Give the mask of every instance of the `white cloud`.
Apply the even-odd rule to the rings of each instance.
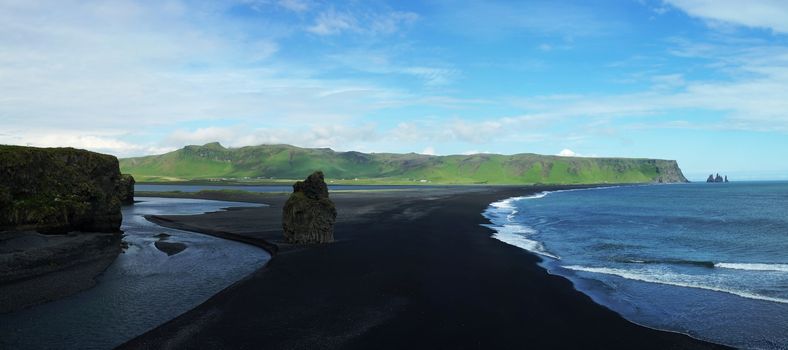
[[[429,155],[436,155],[436,153],[434,147],[430,146],[428,146],[420,152],[420,154]]]
[[[460,74],[457,70],[451,69],[428,67],[406,67],[400,69],[401,72],[418,77],[424,81],[426,85],[431,86],[448,85]]]
[[[355,51],[348,51],[328,56],[332,61],[351,69],[365,73],[395,75],[402,75],[415,77],[422,81],[425,86],[441,86],[451,84],[462,75],[460,71],[448,65],[439,66],[439,65],[430,66],[421,64],[419,65],[410,65],[402,61],[402,53],[396,52],[391,52],[397,50],[357,50]]]
[[[489,154],[493,152],[485,151],[474,150],[476,149],[472,150],[468,150],[461,153],[463,155],[467,155],[484,154]]]
[[[564,149],[557,154],[558,156],[567,157],[574,157],[579,156],[578,154],[573,151],[569,149]]]
[[[186,9],[174,2],[139,3],[130,1],[103,3],[64,0],[53,4],[30,2],[0,2],[0,133],[18,136],[1,142],[48,146],[57,143],[108,151],[120,155],[139,155],[160,147],[172,148],[179,145],[160,139],[160,135],[183,125],[242,124],[252,131],[264,125],[271,130],[287,130],[296,125],[340,125],[380,109],[415,103],[412,95],[363,80],[317,78],[319,68],[293,64],[278,58],[281,28],[274,22],[255,23],[255,30],[264,35],[249,37],[243,24],[224,25],[215,8],[219,3],[191,5]],[[177,130],[169,139],[194,142],[224,137],[228,134],[209,135],[217,128],[203,128],[202,134],[188,136]],[[314,139],[305,144],[342,144],[341,137],[356,137],[338,129],[334,138],[313,130]],[[268,140],[294,143],[304,141],[297,132],[289,132],[290,137],[246,137],[251,144]],[[45,129],[70,136],[43,143],[38,137],[45,134]],[[136,130],[134,137],[126,136],[130,130]]]
[[[12,134],[0,134],[0,144],[11,144],[38,147],[70,147],[89,150],[97,152],[111,154],[122,157],[127,156],[143,154],[156,154],[165,153],[174,150],[176,147],[163,147],[151,145],[143,145],[123,140],[123,135],[119,135],[111,133],[100,134],[87,134],[78,131],[56,130],[47,130],[27,131],[17,130]]]
[[[391,11],[379,12],[375,12],[357,11],[353,12],[348,10],[342,11],[332,7],[318,14],[313,24],[306,28],[307,31],[322,36],[337,35],[346,32],[351,32],[365,34],[391,34],[396,32],[419,19],[417,14],[410,12]]]
[[[708,21],[720,21],[748,27],[768,28],[776,32],[788,33],[788,2],[781,0],[749,0],[745,1],[737,0],[664,0],[668,3],[695,17],[699,17]]]
[[[190,144],[203,144],[211,142],[218,142],[229,147],[238,147],[265,144],[291,144],[303,147],[329,147],[339,150],[356,150],[363,144],[373,142],[382,137],[374,124],[366,124],[355,126],[351,126],[335,124],[317,125],[307,129],[282,127],[278,128],[251,128],[247,126],[217,127],[200,128],[192,130],[181,129],[174,132],[165,138],[163,145],[170,147],[179,147]]]
[[[788,74],[788,47],[773,45],[743,45],[736,41],[698,42],[676,39],[672,53],[682,57],[707,61],[712,74],[706,79],[689,78],[680,73],[654,74],[646,75],[645,81],[652,82],[649,87],[631,93],[572,95],[550,95],[513,99],[512,103],[534,114],[542,115],[554,122],[571,118],[608,123],[615,119],[634,119],[648,117],[653,120],[649,125],[668,127],[719,130],[735,130],[788,132]],[[665,119],[673,121],[677,117],[689,123],[668,125]],[[694,116],[700,114],[716,114],[717,118],[707,119]]]
[[[315,21],[314,25],[307,28],[308,31],[318,35],[333,35],[341,33],[341,32],[350,30],[355,31],[359,30],[359,26],[356,20],[356,18],[348,13],[339,12],[333,9],[330,9],[319,14]]]
[[[279,0],[278,5],[292,11],[300,13],[308,11],[312,6],[310,2],[303,0]]]

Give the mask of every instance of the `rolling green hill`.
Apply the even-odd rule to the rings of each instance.
[[[154,182],[160,181],[217,180],[272,181],[278,179],[301,179],[315,170],[323,170],[328,179],[336,183],[354,182],[403,184],[408,183],[458,184],[573,184],[683,182],[687,181],[675,161],[650,159],[561,157],[532,154],[499,155],[489,154],[434,156],[411,153],[407,154],[344,152],[338,152],[324,148],[313,149],[296,147],[288,145],[266,145],[235,148],[226,148],[217,143],[210,143],[202,146],[187,146],[181,149],[161,155],[121,159],[120,164],[122,172],[131,174],[140,181]]]

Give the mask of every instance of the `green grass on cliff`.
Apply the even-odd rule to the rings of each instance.
[[[315,170],[322,170],[332,183],[397,184],[581,184],[616,183],[680,182],[686,181],[675,161],[648,159],[560,157],[531,154],[502,155],[488,154],[433,156],[410,153],[406,154],[343,152],[336,152],[330,149],[310,149],[284,145],[267,145],[236,148],[224,148],[216,142],[200,146],[187,146],[179,150],[162,155],[123,159],[119,162],[122,172],[131,174],[140,182],[206,181],[211,180],[258,182],[275,182],[279,180],[301,179]]]

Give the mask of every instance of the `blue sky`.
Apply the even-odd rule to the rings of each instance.
[[[549,1],[358,1],[266,0],[208,1],[33,1],[0,0],[0,143],[42,146],[76,146],[124,157],[160,153],[187,145],[217,141],[232,147],[270,143],[373,152],[408,152],[447,154],[485,152],[637,157],[676,159],[690,178],[701,179],[714,170],[742,179],[776,179],[788,176],[788,1],[687,0]]]

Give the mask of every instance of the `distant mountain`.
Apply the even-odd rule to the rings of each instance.
[[[215,142],[199,146],[194,145],[161,155],[121,159],[120,164],[122,171],[142,181],[163,181],[225,179],[300,179],[316,170],[323,170],[328,180],[337,181],[359,179],[363,182],[390,183],[491,184],[568,184],[688,182],[674,160],[618,158],[591,158],[548,156],[527,153],[511,155],[485,154],[435,156],[411,153],[405,154],[383,153],[337,152],[327,148],[303,148],[287,145],[265,145],[236,148],[226,148]]]

